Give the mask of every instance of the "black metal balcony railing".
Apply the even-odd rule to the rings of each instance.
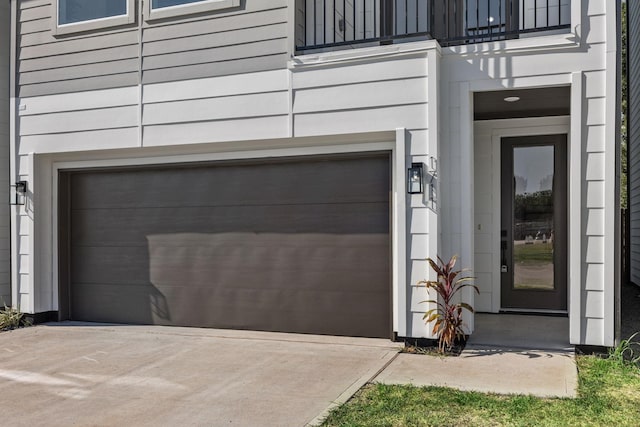
[[[297,14],[296,43],[298,52],[367,43],[388,44],[400,39],[436,39],[443,45],[451,45],[510,39],[519,37],[524,34],[543,31],[564,30],[570,27],[570,0],[297,0]]]

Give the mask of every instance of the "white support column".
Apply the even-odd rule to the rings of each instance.
[[[17,52],[17,34],[18,0],[11,0],[10,10],[11,16],[10,81],[10,160],[10,184],[15,183],[17,176],[17,145],[18,141],[17,122],[18,101],[16,92]],[[11,241],[10,245],[11,287],[11,293],[12,299],[11,304],[15,307],[19,306],[18,290],[19,267],[18,260],[18,236],[19,230],[18,223],[19,209],[15,206],[10,206],[10,237]]]
[[[393,294],[393,307],[395,307],[393,319],[393,328],[400,337],[407,337],[408,296],[407,263],[407,206],[405,182],[406,164],[406,132],[405,128],[398,128],[396,132],[395,148],[393,152],[392,166],[393,170],[393,211],[392,232],[393,236],[392,245],[393,260],[392,269],[395,273],[392,280]]]
[[[460,166],[461,189],[460,200],[462,208],[460,215],[461,249],[460,247],[461,268],[474,268],[474,240],[475,236],[474,227],[474,159],[473,114],[472,93],[468,82],[460,83],[460,149],[461,153]],[[475,295],[472,288],[463,289],[462,300],[474,307]],[[469,334],[474,331],[474,316],[464,311],[464,320],[469,329]]]
[[[569,263],[568,267],[569,293],[570,344],[580,344],[582,336],[582,238],[582,177],[582,114],[583,92],[583,72],[572,73],[571,97],[570,139],[568,148],[569,166],[568,180],[569,190],[568,216],[569,220],[569,237],[568,253]]]
[[[616,116],[617,86],[617,43],[618,37],[616,25],[617,2],[609,1],[606,6],[607,22],[613,24],[606,27],[606,67],[605,130],[605,180],[604,247],[604,278],[605,282],[603,302],[604,306],[603,345],[612,347],[615,343],[615,323],[616,316],[615,297],[616,291],[615,287],[619,285],[619,278],[615,276],[618,270],[616,263],[620,262],[615,255],[620,253],[616,237],[617,233],[616,226],[619,222],[620,206],[619,194],[616,190],[619,178],[616,174],[616,145],[617,141],[616,132],[618,132]]]
[[[20,257],[24,256],[28,256],[28,271],[24,274],[20,271],[19,291],[21,296],[26,295],[27,304],[21,303],[21,310],[28,313],[36,313],[36,267],[35,262],[36,258],[35,254],[36,250],[35,239],[35,218],[36,212],[35,199],[35,195],[38,190],[35,180],[35,155],[31,151],[27,156],[27,171],[19,170],[20,179],[28,181],[28,190],[25,205],[20,207],[22,212],[20,222],[26,222],[26,228],[28,231],[28,236],[24,236],[20,235],[20,241],[18,246]],[[26,243],[28,251],[23,251],[22,245]]]

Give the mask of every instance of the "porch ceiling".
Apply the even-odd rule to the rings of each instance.
[[[474,120],[486,120],[567,115],[570,115],[570,86],[556,87],[500,91],[484,92],[478,92],[474,94]],[[518,102],[505,102],[505,97],[520,97]]]

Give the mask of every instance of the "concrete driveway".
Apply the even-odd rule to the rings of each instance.
[[[398,344],[385,340],[169,327],[105,325],[73,323],[69,322],[44,325],[0,333],[0,386],[2,390],[2,418],[13,425],[109,426],[114,425],[174,425],[302,426],[315,420],[331,406],[345,400],[363,384],[373,378],[397,354]]]

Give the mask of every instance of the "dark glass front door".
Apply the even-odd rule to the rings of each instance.
[[[502,138],[502,155],[501,276],[501,305],[503,309],[548,310],[567,310],[567,281],[566,258],[567,249],[566,186],[566,135],[546,135],[508,138]]]

